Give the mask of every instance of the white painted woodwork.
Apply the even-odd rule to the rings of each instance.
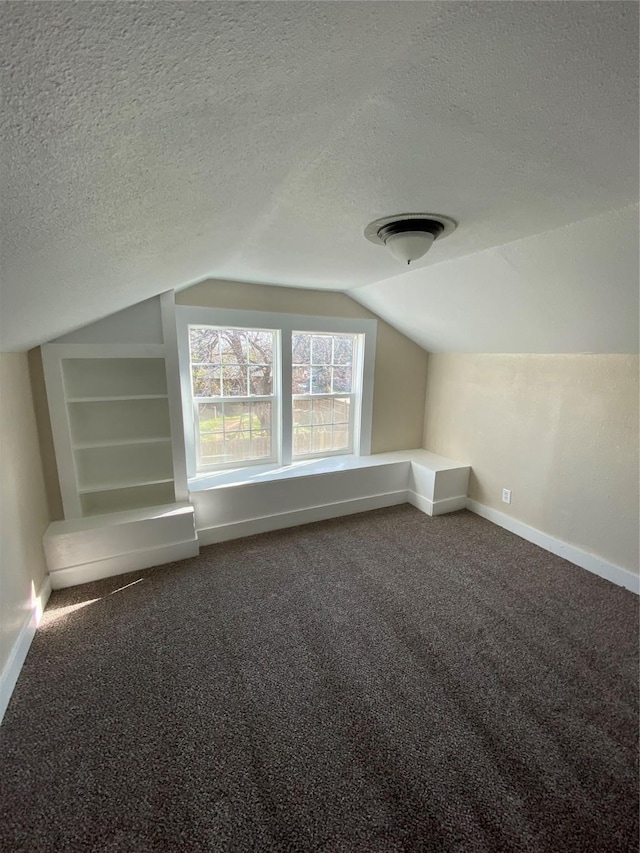
[[[430,516],[465,507],[470,466],[422,450],[414,450],[372,455],[328,458],[297,463],[289,467],[268,467],[253,473],[248,469],[205,477],[191,483],[191,498],[196,511],[196,525],[201,544],[205,544],[366,510],[410,501]]]
[[[75,401],[68,403],[69,419],[73,444],[110,441],[117,442],[129,441],[133,443],[144,440],[171,438],[169,410],[166,395],[164,397],[132,398],[126,399]]]
[[[162,327],[162,334],[165,350],[166,384],[169,406],[169,416],[174,479],[174,493],[176,501],[188,501],[188,493],[186,458],[186,446],[183,421],[180,370],[178,347],[175,296],[174,290],[163,293],[160,297],[160,303]]]
[[[274,364],[279,364],[281,370],[275,372],[287,386],[280,395],[280,415],[278,429],[274,431],[274,441],[280,434],[282,451],[279,463],[287,467],[291,462],[292,400],[289,392],[291,372],[291,336],[293,331],[304,332],[356,333],[363,336],[364,344],[358,347],[356,368],[354,374],[353,394],[360,399],[360,406],[353,424],[353,446],[355,455],[365,456],[371,454],[371,445],[377,321],[372,319],[318,316],[177,305],[175,309],[182,402],[183,429],[186,448],[186,469],[190,479],[196,476],[196,438],[192,396],[188,329],[190,325],[207,325],[234,328],[272,329],[279,331],[279,362],[274,353]],[[276,379],[276,390],[280,390]]]
[[[420,450],[359,457],[337,457],[299,462],[287,467],[274,467],[258,472],[247,469],[210,476],[192,484],[191,503],[182,502],[160,507],[115,512],[123,498],[116,490],[82,494],[80,499],[96,501],[89,507],[94,511],[106,506],[106,514],[54,522],[47,530],[43,542],[53,589],[150,566],[196,554],[200,545],[405,502],[414,498],[416,488],[424,488],[419,508],[431,515],[458,508],[465,503],[469,467]],[[440,477],[444,477],[438,500],[435,496]],[[160,489],[169,483],[137,488]],[[109,496],[116,494],[112,505],[108,504]]]
[[[171,292],[157,299],[136,306],[96,326],[96,344],[90,343],[89,330],[82,330],[81,343],[54,343],[43,347],[43,360],[56,457],[66,519],[170,503],[188,498],[182,425],[174,298]],[[132,318],[140,323],[147,316],[152,341],[137,345],[128,341],[132,333]],[[104,340],[110,335],[114,341]]]
[[[83,359],[66,358],[64,364],[64,376],[66,393],[69,399],[135,397],[156,395],[167,396],[167,384],[164,358],[147,359],[143,358],[136,359],[134,371],[128,359],[119,358]]]
[[[12,694],[14,688],[41,619],[52,589],[50,577],[46,576],[38,590],[34,590],[32,585],[32,597],[23,619],[18,635],[14,643],[8,660],[0,672],[0,723],[1,723]]]
[[[195,532],[193,507],[187,503],[173,504],[124,512],[113,512],[106,515],[51,523],[43,538],[43,543],[53,589],[65,587],[193,556],[198,553],[198,540]]]
[[[99,514],[116,512],[139,507],[153,507],[166,503],[174,499],[173,479],[165,481],[151,482],[141,484],[131,483],[118,489],[103,489],[81,494],[82,515],[87,516]]]
[[[537,529],[511,516],[471,499],[467,499],[467,509],[552,553],[613,583],[637,594],[640,594],[640,577],[635,574],[600,557]]]

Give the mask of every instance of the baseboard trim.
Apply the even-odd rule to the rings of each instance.
[[[8,659],[0,676],[0,723],[3,718],[14,690],[16,683],[37,629],[41,621],[43,612],[52,590],[50,578],[46,577],[43,581],[38,592],[32,602],[30,611],[27,615],[15,641]]]
[[[467,499],[467,508],[471,511],[556,555],[561,557],[617,585],[625,588],[640,595],[640,577],[629,571],[606,561],[599,557],[576,547],[526,524],[514,518],[471,499]]]
[[[436,516],[460,510],[465,509],[467,505],[467,497],[461,496],[432,501],[410,490],[407,493],[407,501],[414,506],[429,516]]]
[[[255,518],[213,526],[197,530],[200,547],[257,534],[367,511],[404,503],[408,500],[406,490],[399,490],[375,495],[324,504],[302,509],[272,514]]]
[[[195,556],[199,553],[198,538],[194,538],[183,542],[174,543],[156,548],[143,549],[100,560],[53,571],[50,574],[52,589],[61,589],[126,573],[150,568]]]

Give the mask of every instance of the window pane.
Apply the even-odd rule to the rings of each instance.
[[[348,425],[345,424],[335,425],[334,427],[332,449],[334,450],[348,449],[349,443]]]
[[[306,367],[294,367],[292,373],[292,394],[305,394],[310,392],[310,368]]]
[[[311,364],[327,364],[331,363],[332,351],[332,336],[326,335],[312,335],[311,358]]]
[[[352,392],[352,372],[351,365],[347,366],[333,366],[333,392]]]
[[[272,442],[270,426],[271,412],[271,403],[266,402],[248,403],[203,404],[199,406],[200,424],[200,464],[204,466],[270,458],[272,454]]]
[[[271,429],[272,411],[272,406],[271,402],[265,402],[251,403],[251,426],[252,430],[257,432]]]
[[[293,436],[293,456],[305,455],[311,452],[311,427],[294,427]]]
[[[330,397],[293,401],[293,414],[294,432],[293,453],[294,457],[343,451],[348,452],[350,448],[350,420],[351,398]]]
[[[292,360],[293,364],[310,364],[310,349],[311,335],[306,333],[292,333]]]
[[[312,403],[308,400],[293,400],[293,422],[294,426],[305,426],[311,424],[311,411]]]
[[[245,331],[233,330],[220,330],[220,343],[222,362],[228,364],[247,364],[247,337]]]
[[[332,424],[333,399],[321,399],[313,401],[312,414],[313,412],[312,420],[313,424]]]
[[[333,364],[346,364],[351,365],[353,360],[353,338],[349,337],[334,336],[334,349]]]
[[[323,426],[313,427],[312,436],[312,449],[313,453],[332,450],[332,429],[331,424],[327,426]]]
[[[192,368],[192,384],[194,397],[209,397],[220,396],[221,391],[220,378],[221,373],[220,368],[208,365],[194,365]]]
[[[200,362],[219,363],[219,330],[206,327],[189,327],[189,334],[190,357],[192,362]]]
[[[250,403],[234,403],[236,404],[225,403],[224,408],[224,430],[226,434],[234,432],[249,432],[251,424],[250,421]]]
[[[338,424],[343,423],[348,423],[350,419],[350,398],[334,398],[334,423]]]
[[[331,393],[331,368],[327,367],[312,367],[311,384],[311,394],[318,394]]]
[[[222,392],[223,396],[247,396],[247,370],[245,367],[235,366],[223,366],[222,371]]]
[[[234,433],[226,434],[225,439],[225,452],[227,461],[245,461],[251,459],[251,440],[249,432],[244,433]]]
[[[256,364],[273,364],[273,348],[274,336],[272,332],[254,331],[247,331],[248,349],[248,355],[249,363]]]
[[[355,360],[358,336],[346,334],[314,333],[295,332],[292,336],[292,392],[294,396],[307,396],[306,400],[293,400],[293,424],[294,430],[293,457],[337,452],[350,452],[352,438],[352,396],[339,397],[334,394],[354,395],[355,391]],[[310,432],[306,432],[307,425],[311,427]]]
[[[260,396],[271,395],[272,391],[272,374],[270,365],[256,366],[249,367],[249,393],[252,395],[258,395]]]
[[[206,434],[201,436],[200,445],[200,456],[201,464],[208,465],[219,463],[224,461],[224,437],[222,433],[214,433],[212,434]]]
[[[271,456],[271,433],[267,430],[260,430],[257,432],[252,433],[251,442],[251,457],[255,459],[262,458],[267,458]]]
[[[222,431],[223,415],[223,405],[216,403],[198,404],[198,416],[200,431],[201,433]]]
[[[197,410],[199,437],[199,468],[273,458],[272,432],[272,418],[277,415],[270,400],[234,402],[233,398],[250,396],[273,397],[276,332],[271,330],[247,329],[228,329],[212,327],[190,327],[189,332],[193,394],[195,401],[205,396],[221,398],[218,403],[199,403]]]

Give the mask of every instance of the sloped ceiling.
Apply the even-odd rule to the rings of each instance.
[[[640,298],[638,279],[639,239],[639,205],[634,205],[504,245],[409,272],[350,291],[351,296],[375,313],[384,314],[387,321],[428,351],[524,353],[638,353]]]
[[[155,294],[208,276],[347,291],[430,348],[460,349],[455,310],[445,292],[455,263],[455,287],[469,289],[476,314],[475,350],[498,351],[509,342],[495,333],[505,286],[491,286],[495,271],[485,258],[510,258],[491,249],[621,209],[621,219],[638,194],[638,5],[624,2],[156,3],[4,3],[1,10],[4,102],[2,349],[20,349],[35,345]],[[366,223],[379,216],[414,210],[440,211],[459,219],[459,228],[400,280],[397,262],[361,236]],[[605,282],[596,279],[576,298],[574,275],[553,280],[589,331],[602,307]],[[606,341],[586,333],[571,344],[581,350],[615,351],[621,332],[614,323]],[[533,313],[528,348],[537,352],[554,344]],[[420,288],[437,281],[440,294],[427,312]],[[514,275],[514,288],[539,287],[521,267]],[[614,254],[601,239],[597,267],[604,272]],[[539,291],[530,291],[522,306],[542,300]],[[469,256],[483,258],[480,280]],[[626,300],[634,285],[627,281],[620,292]]]

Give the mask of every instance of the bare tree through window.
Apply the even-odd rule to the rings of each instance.
[[[274,401],[273,365],[275,333],[269,330],[241,329],[228,329],[200,326],[192,326],[189,331],[191,364],[192,392],[196,404],[200,453],[200,464],[204,466],[229,462],[267,459],[273,456],[272,436]]]

